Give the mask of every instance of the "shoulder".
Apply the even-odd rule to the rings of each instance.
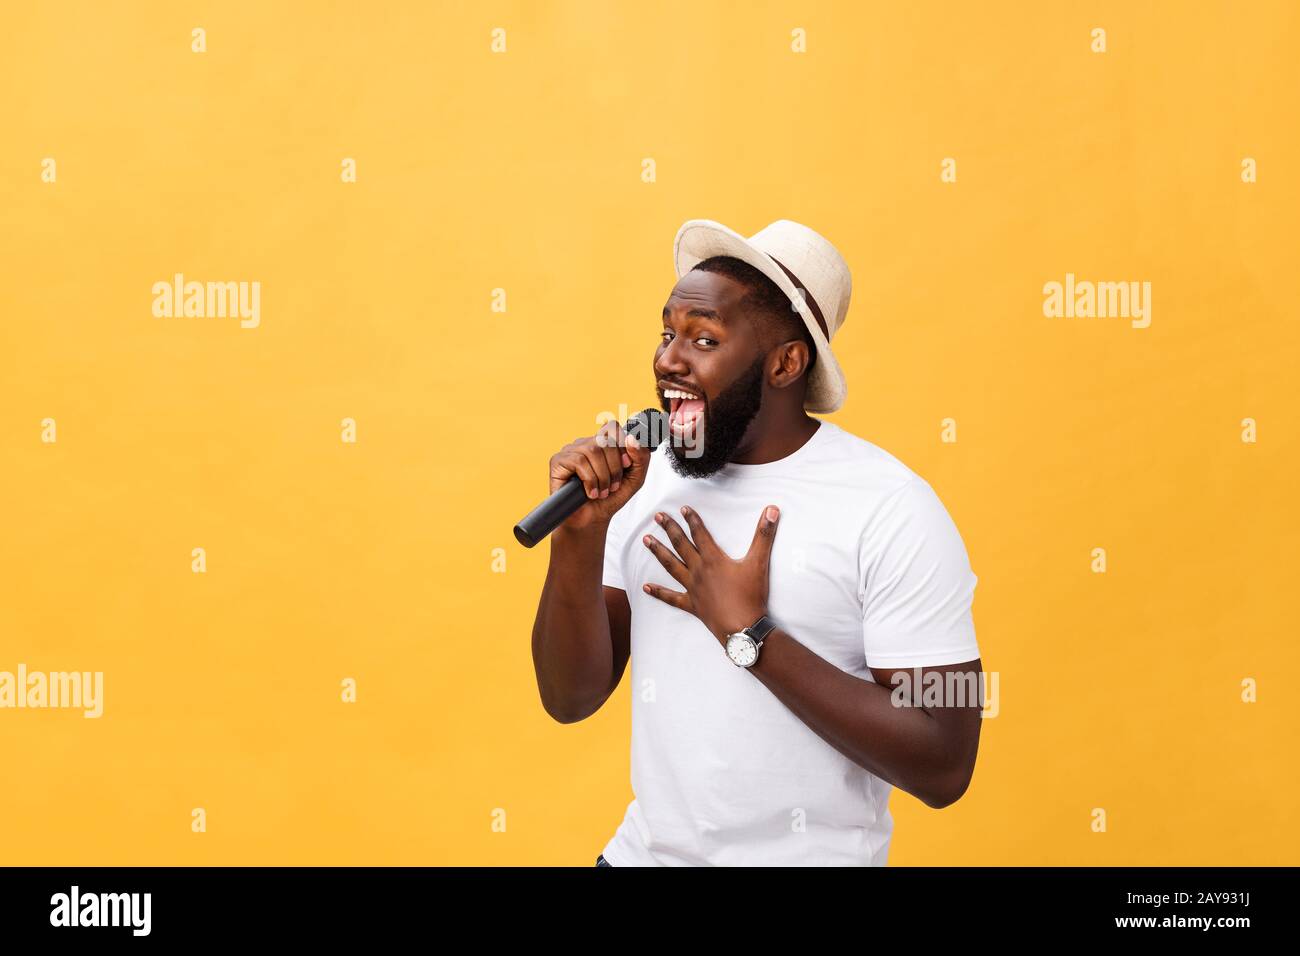
[[[900,492],[914,482],[925,484],[924,480],[903,462],[884,448],[829,421],[824,421],[822,427],[829,429],[822,445],[823,459],[818,464],[833,470],[844,480],[853,484],[872,501],[878,503]]]
[[[890,452],[870,441],[836,426],[826,445],[831,457],[844,465],[843,477],[852,483],[859,506],[856,510],[865,543],[918,537],[945,538],[951,543],[959,539],[950,515],[938,494],[926,479]]]

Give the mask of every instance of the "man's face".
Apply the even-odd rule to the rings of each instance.
[[[674,470],[686,477],[705,477],[716,472],[731,459],[760,408],[763,396],[765,356],[754,321],[739,307],[746,287],[725,276],[694,270],[681,277],[664,308],[662,337],[654,358],[654,373],[662,407],[669,417],[668,441]],[[664,396],[675,389],[699,397],[695,400]]]

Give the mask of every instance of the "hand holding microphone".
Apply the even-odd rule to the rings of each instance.
[[[576,439],[562,448],[549,460],[551,496],[517,524],[514,530],[517,541],[530,548],[560,525],[576,530],[598,523],[607,523],[643,484],[652,452],[662,440],[664,433],[664,416],[660,409],[648,408],[622,426],[615,420],[608,421],[595,435]]]

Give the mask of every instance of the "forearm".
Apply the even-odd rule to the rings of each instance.
[[[533,629],[532,650],[539,691],[544,708],[556,719],[566,722],[581,719],[596,709],[608,694],[613,666],[613,650],[602,584],[606,524],[595,524],[576,531],[559,527],[551,536],[550,562]]]
[[[964,787],[961,755],[955,752],[936,719],[921,706],[896,706],[892,699],[892,688],[852,676],[815,654],[791,635],[778,628],[771,632],[751,673],[812,730],[855,763],[935,808],[949,804]]]

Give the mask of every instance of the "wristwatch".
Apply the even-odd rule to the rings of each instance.
[[[775,622],[764,614],[752,625],[738,632],[729,634],[726,645],[726,654],[738,666],[748,668],[756,663],[760,649],[765,639],[776,626]]]

